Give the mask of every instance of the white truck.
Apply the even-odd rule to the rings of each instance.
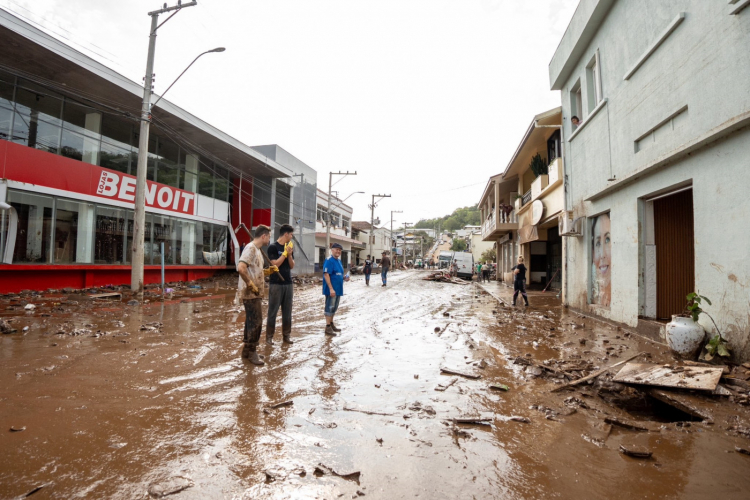
[[[441,251],[439,255],[438,262],[438,267],[441,269],[445,269],[449,268],[454,256],[454,252],[450,251]]]
[[[454,252],[453,262],[457,264],[457,276],[462,278],[471,280],[473,278],[474,270],[474,264],[473,257],[472,253],[468,252]]]

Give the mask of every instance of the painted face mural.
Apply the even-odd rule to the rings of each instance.
[[[592,251],[591,288],[592,303],[608,307],[610,306],[611,292],[611,240],[610,229],[611,225],[610,214],[604,214],[594,219],[592,226]]]

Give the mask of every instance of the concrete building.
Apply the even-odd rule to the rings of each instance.
[[[360,253],[360,260],[363,261],[366,256],[372,252],[376,265],[380,263],[383,251],[391,252],[395,242],[391,236],[391,232],[389,227],[382,227],[380,228],[371,226],[370,222],[364,221],[358,221],[353,224],[361,231],[359,239],[362,244],[367,246]]]
[[[318,188],[317,193],[317,208],[315,242],[317,257],[315,268],[316,272],[320,272],[327,257],[326,238],[327,227],[330,223],[330,244],[338,243],[343,247],[341,258],[342,263],[345,269],[352,265],[352,251],[360,252],[364,247],[360,241],[352,237],[352,228],[351,224],[353,211],[351,207],[345,204],[338,198],[332,195],[330,202],[330,218],[328,214],[328,194]]]
[[[658,2],[581,0],[549,66],[551,89],[561,91],[566,185],[564,239],[568,264],[565,302],[578,310],[664,335],[662,325],[685,308],[685,295],[695,290],[710,298],[714,304],[706,307],[740,359],[750,358],[750,288],[749,233],[743,230],[750,207],[748,172],[750,153],[750,12],[747,1],[662,0]],[[699,321],[709,333],[717,330],[704,314]],[[582,120],[576,128],[570,122],[574,114]]]
[[[515,265],[518,256],[523,255],[529,272],[526,282],[546,285],[552,280],[551,287],[560,289],[562,285],[563,269],[562,243],[558,230],[558,220],[563,210],[564,190],[563,185],[560,130],[562,111],[560,107],[535,115],[503,173],[490,178],[480,201],[479,206],[483,222],[481,232],[483,240],[493,242],[497,250],[498,280],[513,282],[511,268]],[[539,172],[535,173],[532,167],[532,159],[538,164]]]
[[[495,247],[495,243],[491,241],[485,241],[482,236],[481,231],[476,231],[471,234],[468,243],[468,250],[472,253],[475,263],[483,262],[481,256],[485,251],[493,249]]]
[[[15,292],[23,289],[77,287],[130,284],[136,163],[138,156],[139,113],[144,88],[7,12],[0,9],[0,215],[0,292]],[[145,284],[160,281],[160,262],[164,257],[167,281],[189,280],[210,276],[218,270],[234,268],[241,244],[249,242],[251,229],[261,223],[274,227],[291,222],[298,230],[297,272],[311,272],[312,266],[301,254],[313,254],[315,171],[274,145],[253,149],[162,98],[152,111],[147,180],[145,243]]]

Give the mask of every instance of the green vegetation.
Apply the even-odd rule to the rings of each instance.
[[[483,252],[480,258],[481,262],[489,263],[497,261],[496,260],[496,251],[493,247]]]
[[[454,231],[462,228],[467,225],[480,225],[481,219],[480,213],[477,205],[466,207],[455,209],[452,214],[437,218],[431,219],[423,219],[416,223],[414,229],[431,229],[439,225],[443,230]]]
[[[539,175],[548,175],[548,164],[545,158],[544,160],[538,152],[532,159],[530,163],[530,167],[535,177],[539,177]]]
[[[462,239],[456,238],[455,237],[452,241],[451,251],[458,252],[462,252],[466,250],[467,246],[466,241]]]

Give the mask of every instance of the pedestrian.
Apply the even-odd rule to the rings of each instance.
[[[293,233],[294,229],[291,225],[285,224],[279,227],[279,236],[276,242],[268,246],[267,252],[271,264],[279,269],[278,273],[271,274],[269,281],[268,312],[266,328],[266,344],[272,345],[275,332],[277,315],[280,307],[282,314],[282,336],[284,344],[294,344],[291,339],[293,298],[294,288],[291,275],[291,271],[295,265],[293,255]]]
[[[485,263],[482,267],[482,278],[484,282],[486,280],[488,283],[490,280],[490,265]]]
[[[334,243],[331,247],[331,256],[325,261],[323,270],[324,274],[323,293],[325,297],[325,309],[324,313],[326,322],[325,333],[327,335],[334,336],[341,331],[334,323],[334,317],[339,305],[341,297],[343,294],[343,282],[349,280],[348,275],[344,277],[344,270],[340,258],[343,249],[340,244]]]
[[[476,269],[477,279],[480,283],[482,280],[482,265],[480,261],[478,264],[477,262]]]
[[[366,281],[366,285],[369,286],[371,273],[372,271],[372,260],[370,255],[369,254],[365,260],[365,261],[363,269]]]
[[[264,225],[259,225],[255,231],[254,240],[245,246],[237,267],[239,273],[238,294],[244,305],[246,316],[244,329],[242,358],[247,358],[253,365],[264,365],[263,356],[259,356],[256,351],[262,329],[262,299],[265,283],[264,277],[278,270],[275,266],[271,266],[267,269],[263,269],[264,261],[261,248],[269,244],[270,240],[270,229]]]
[[[387,286],[387,276],[391,263],[390,259],[387,255],[387,252],[384,251],[382,254],[381,263],[381,271],[382,285],[383,287]]]
[[[525,287],[527,267],[524,264],[524,256],[519,256],[517,260],[517,265],[512,268],[514,275],[514,285],[513,306],[515,306],[517,297],[520,291],[524,299],[525,306],[529,306],[528,298]]]

